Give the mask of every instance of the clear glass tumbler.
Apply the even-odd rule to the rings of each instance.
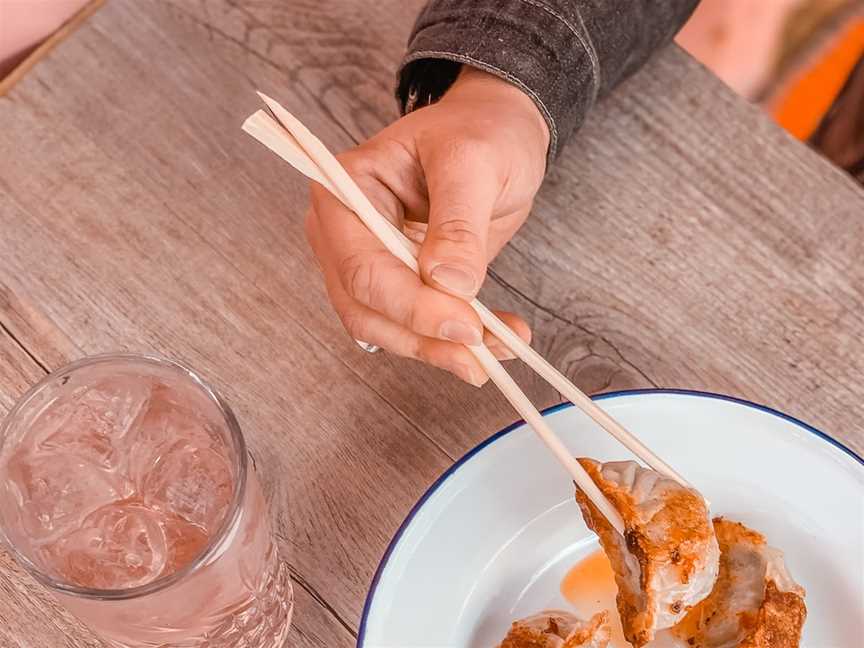
[[[192,371],[176,363],[158,358],[123,354],[91,357],[55,371],[27,392],[0,425],[0,537],[18,561],[74,614],[111,645],[119,647],[276,648],[283,645],[294,607],[287,565],[280,559],[271,530],[266,504],[236,418],[221,398]]]

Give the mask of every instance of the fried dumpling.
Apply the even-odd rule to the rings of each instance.
[[[721,552],[719,575],[712,592],[705,600],[690,611],[673,633],[695,648],[795,648],[799,646],[801,633],[806,614],[804,591],[792,578],[786,568],[782,552],[767,545],[764,536],[734,521],[716,517],[714,526]]]
[[[595,614],[589,621],[583,621],[573,614],[562,610],[547,610],[514,622],[499,648],[606,648],[610,638],[611,631],[608,621],[608,615],[606,611]]]
[[[657,630],[669,628],[679,622],[691,607],[710,594],[719,569],[719,550],[705,502],[699,493],[633,461],[600,463],[590,459],[578,459],[586,471],[620,514],[625,524],[625,536],[621,536],[579,489],[575,494],[587,525],[596,532],[613,568],[618,589],[617,604],[626,640],[638,648],[652,640]]]

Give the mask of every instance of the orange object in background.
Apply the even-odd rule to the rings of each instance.
[[[690,20],[676,37],[678,44],[703,63],[740,95],[760,105],[779,125],[864,184],[864,0],[702,0]]]
[[[809,139],[833,104],[855,66],[864,54],[864,17],[853,20],[809,65],[804,66],[786,86],[781,88],[770,103],[769,109],[776,121],[795,137],[802,140]]]

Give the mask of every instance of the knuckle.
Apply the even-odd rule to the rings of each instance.
[[[382,253],[359,252],[350,255],[341,260],[338,270],[344,289],[359,302],[371,306],[378,302],[383,288],[381,277]]]
[[[368,255],[361,253],[355,253],[347,256],[340,260],[338,267],[338,273],[345,290],[356,299],[364,303],[368,303],[367,299],[370,289],[372,278],[372,270],[369,262]]]
[[[405,304],[401,319],[404,326],[413,332],[420,335],[424,335],[424,330],[430,326],[430,314],[425,310],[418,308],[416,300],[412,300]]]
[[[477,233],[473,224],[468,217],[469,209],[467,205],[455,204],[448,207],[448,215],[452,216],[439,224],[435,231],[435,235],[438,240],[457,244],[463,246],[480,247],[480,238]]]
[[[435,349],[434,344],[424,340],[419,337],[411,350],[411,357],[421,362],[434,366],[438,366],[436,355],[434,354]]]
[[[371,161],[370,156],[364,148],[357,147],[338,154],[336,158],[348,172],[352,176],[364,174],[370,170],[371,166]]]
[[[348,335],[356,339],[364,337],[365,329],[365,315],[361,310],[354,308],[349,308],[340,314],[340,319]]]

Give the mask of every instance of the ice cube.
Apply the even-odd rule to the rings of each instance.
[[[101,381],[96,385],[78,394],[74,401],[58,403],[58,409],[39,418],[34,424],[33,434],[42,439],[40,445],[48,450],[62,450],[72,452],[92,463],[107,469],[116,469],[123,459],[122,441],[146,406],[150,396],[150,383],[142,378],[116,376]]]
[[[151,401],[148,410],[128,438],[129,460],[127,468],[128,475],[139,490],[142,486],[144,478],[159,460],[162,453],[170,447],[170,430],[164,404]]]
[[[154,580],[162,574],[165,567],[168,554],[165,534],[160,523],[162,515],[138,503],[118,502],[99,509],[84,519],[83,527],[62,537],[44,550],[49,562],[54,565],[59,576],[79,586],[103,589],[125,589],[145,584]]]
[[[221,523],[230,503],[233,487],[233,478],[230,466],[224,454],[212,449],[192,445],[182,439],[177,441],[161,456],[143,480],[143,495],[146,503],[158,510],[178,515],[187,521],[197,525],[207,533],[213,533]]]
[[[122,479],[90,464],[74,454],[21,448],[10,457],[4,471],[6,478],[6,487],[16,501],[23,528],[30,538],[37,543],[48,540],[69,529],[78,526],[85,517],[97,509],[128,494],[126,486]]]
[[[129,436],[130,458],[128,471],[131,478],[141,489],[145,478],[172,448],[184,446],[194,450],[218,447],[221,442],[218,435],[206,419],[192,411],[190,406],[178,403],[171,393],[163,387],[157,387],[153,394],[147,411],[140,419]]]
[[[172,573],[186,566],[201,554],[210,537],[202,528],[189,522],[178,516],[172,515],[166,518],[163,525],[167,543],[167,562],[165,572]]]

